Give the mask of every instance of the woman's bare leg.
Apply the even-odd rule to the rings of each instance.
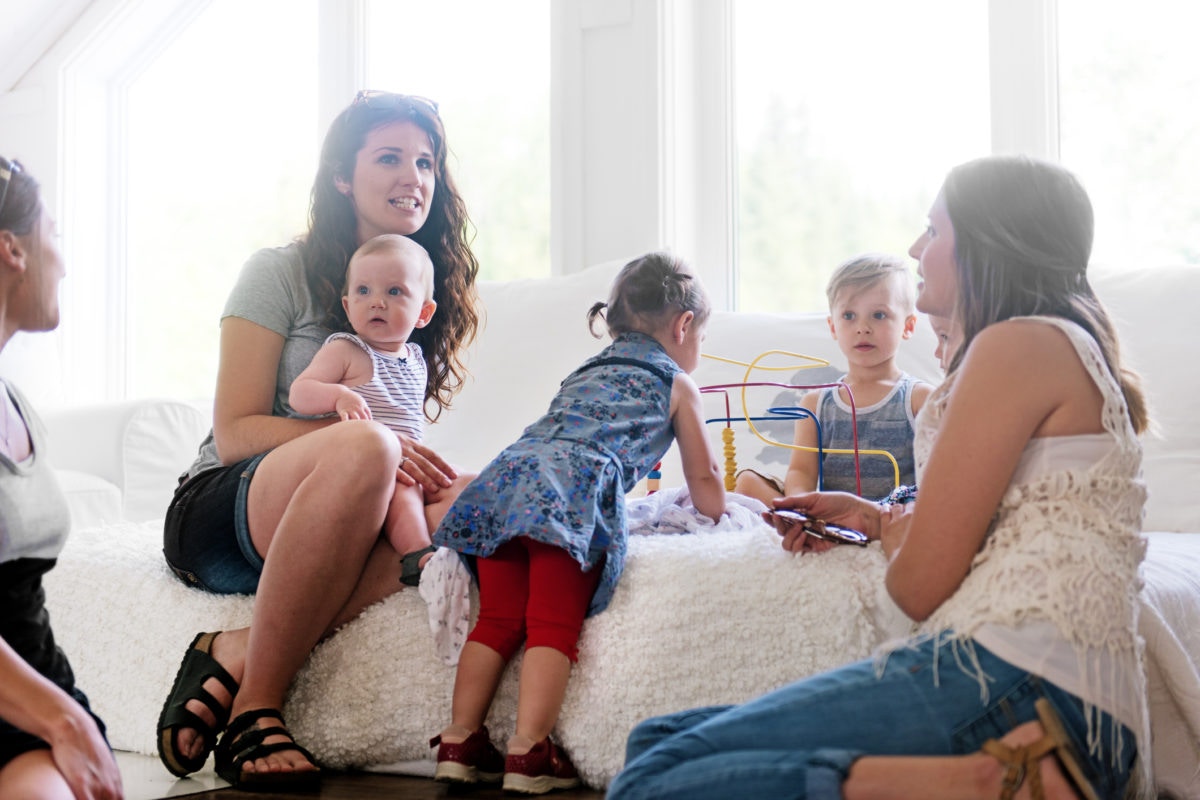
[[[248,514],[252,540],[265,558],[250,628],[222,633],[213,644],[213,656],[241,685],[231,707],[231,718],[255,708],[280,708],[290,684],[318,640],[366,606],[399,589],[400,559],[390,547],[378,548],[385,513],[395,484],[395,473],[401,457],[398,440],[378,424],[333,425],[282,445],[262,460],[249,487]],[[284,751],[247,767],[260,770],[307,769],[312,767],[298,751]],[[180,731],[179,742],[185,748],[194,731]],[[203,718],[211,716],[201,705],[192,704]],[[258,722],[263,727],[273,724],[269,719]]]
[[[58,769],[48,748],[23,753],[10,761],[0,769],[0,797],[13,800],[74,800],[74,794],[63,775]]]
[[[992,800],[1000,795],[1006,768],[995,758],[987,754],[978,753],[962,756],[929,757],[867,756],[855,761],[842,788],[844,800],[910,800],[917,797],[932,800]],[[1075,800],[1077,796],[1052,754],[1047,755],[1039,764],[1046,800]],[[1041,738],[1044,730],[1039,722],[1031,722],[1018,726],[1000,740],[1011,746],[1029,744]],[[1026,800],[1031,797],[1028,775],[1016,795],[1016,800]]]

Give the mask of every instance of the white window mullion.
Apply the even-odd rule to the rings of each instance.
[[[318,7],[318,52],[319,66],[317,140],[322,141],[329,125],[359,89],[384,87],[364,87],[367,59],[366,47],[368,20],[365,0],[320,0]]]
[[[664,4],[660,49],[662,57],[661,145],[662,227],[669,247],[687,259],[705,284],[715,308],[728,309],[736,308],[735,276],[736,196],[735,139],[733,128],[733,16],[730,0],[712,0],[704,3],[676,0]]]
[[[992,149],[994,153],[1019,153],[1057,161],[1059,152],[1058,107],[1057,18],[1056,0],[989,0],[990,75],[992,130]]]

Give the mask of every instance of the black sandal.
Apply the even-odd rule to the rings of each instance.
[[[428,554],[436,553],[436,547],[428,546],[419,550],[407,554],[401,558],[402,571],[400,581],[403,585],[415,587],[419,586],[422,569],[419,563],[423,557]]]
[[[230,724],[216,750],[216,773],[236,789],[251,791],[285,789],[291,791],[315,790],[319,785],[322,774],[316,766],[316,760],[308,750],[296,743],[286,728],[281,712],[276,709],[256,709],[239,714]],[[283,772],[245,772],[242,767],[247,763],[283,751],[297,751],[313,765],[315,769]],[[255,727],[255,723],[261,718],[278,719],[280,724],[262,728]],[[277,735],[287,736],[288,741],[265,743],[265,739]]]
[[[216,678],[229,692],[232,698],[238,692],[239,684],[211,655],[212,645],[218,633],[199,633],[193,640],[183,658],[169,694],[160,713],[157,728],[157,747],[162,764],[175,776],[184,777],[203,768],[229,718],[229,708],[223,707],[203,685],[210,679]],[[180,728],[193,728],[203,737],[204,749],[197,757],[187,758],[177,747],[176,736]],[[202,702],[212,713],[215,723],[211,725],[187,707],[187,703],[192,700]]]

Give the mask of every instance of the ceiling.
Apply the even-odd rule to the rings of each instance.
[[[71,26],[74,22],[95,0],[3,0],[3,12],[0,16],[0,95],[11,90],[38,60]]]

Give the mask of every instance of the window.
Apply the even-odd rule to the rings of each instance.
[[[235,0],[213,0],[127,87],[127,185],[126,368],[128,396],[211,397],[215,387],[220,313],[243,263],[256,249],[284,245],[305,230],[308,199],[319,147],[316,118],[316,0],[279,0],[246,4]],[[270,30],[269,48],[263,37]]]
[[[1092,262],[1107,268],[1123,269],[1200,262],[1200,199],[1195,182],[1200,173],[1200,108],[1194,100],[1200,95],[1200,63],[1193,54],[1193,42],[1200,19],[1200,9],[1193,5],[1161,0],[1141,1],[1133,14],[1128,3],[1109,0],[1059,0],[1060,160],[1081,177],[1093,200],[1096,216],[1096,239]]]
[[[759,311],[826,311],[824,288],[828,276],[841,261],[864,251],[905,253],[919,232],[944,173],[954,164],[989,152],[987,3],[982,0],[918,0],[909,4],[878,0],[843,3],[738,0],[733,6],[735,17],[734,83],[737,148],[737,254],[739,307]]]
[[[367,10],[367,82],[370,87],[434,98],[438,102],[452,153],[448,163],[477,232],[472,245],[484,279],[511,279],[548,276],[550,265],[550,0],[443,0],[434,4],[373,0]]]

